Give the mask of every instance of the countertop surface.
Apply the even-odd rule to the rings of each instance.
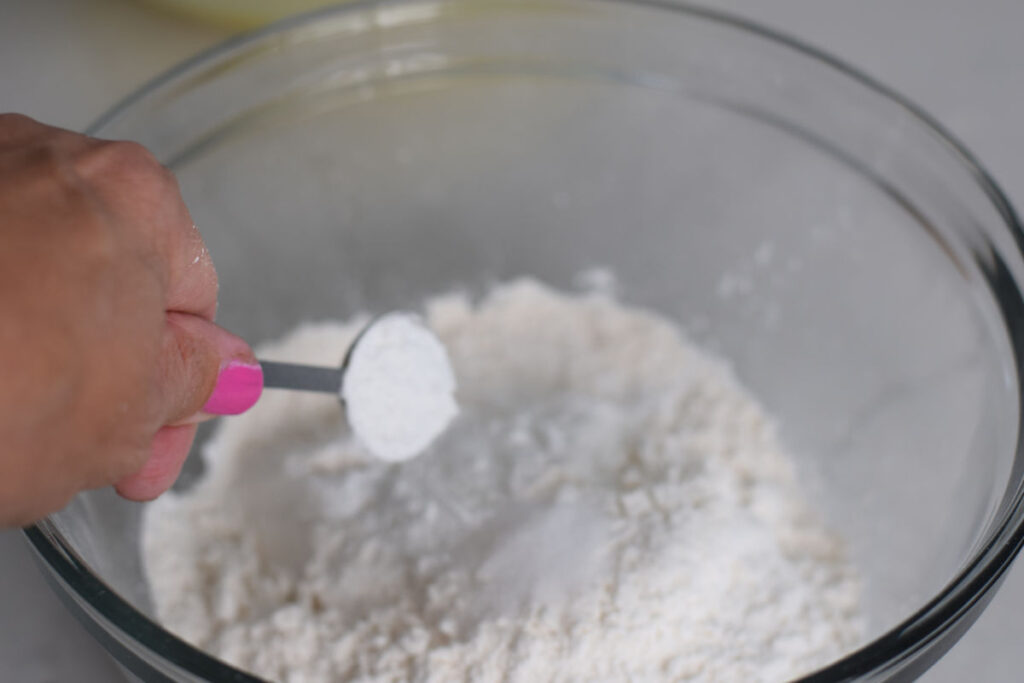
[[[929,111],[973,151],[1003,187],[1016,207],[1024,207],[1024,41],[1019,36],[1024,23],[1024,2],[1013,0],[865,0],[843,2],[815,0],[719,0],[705,3],[754,19],[831,52],[899,91]],[[81,130],[116,101],[164,69],[228,36],[227,32],[182,20],[125,0],[0,0],[0,111],[19,111],[51,123]],[[119,675],[103,651],[57,601],[39,575],[18,532],[0,532],[0,679],[22,683],[55,682],[97,683],[118,680]],[[1024,564],[1017,563],[990,607],[959,644],[922,679],[929,683],[1021,680],[1018,651],[1024,641]]]

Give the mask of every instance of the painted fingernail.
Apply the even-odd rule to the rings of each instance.
[[[260,397],[263,387],[263,375],[261,365],[234,360],[225,365],[220,371],[214,391],[202,409],[205,413],[215,415],[236,415],[244,412],[253,406]]]

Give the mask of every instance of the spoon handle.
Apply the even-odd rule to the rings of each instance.
[[[339,368],[322,367],[270,361],[260,361],[263,373],[263,384],[265,388],[280,388],[329,393],[340,396],[343,371]]]

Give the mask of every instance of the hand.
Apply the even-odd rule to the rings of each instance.
[[[181,197],[174,176],[137,143],[104,141],[46,126],[20,115],[0,115],[0,526],[27,523],[64,506],[77,491],[114,484],[121,495],[138,501],[158,496],[175,481],[195,435],[196,423],[214,413],[240,413],[257,401],[263,379],[248,344],[214,324],[218,281],[211,259]]]

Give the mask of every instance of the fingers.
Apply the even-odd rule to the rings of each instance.
[[[89,179],[105,205],[115,208],[126,241],[136,244],[141,258],[149,262],[161,275],[166,315],[156,392],[160,404],[155,411],[164,426],[155,434],[149,455],[138,471],[117,481],[115,488],[123,497],[134,500],[151,500],[165,491],[175,482],[195,435],[194,423],[217,414],[238,414],[253,406],[262,391],[262,374],[250,348],[243,340],[213,324],[218,292],[217,276],[210,255],[182,199],[176,179],[145,149],[132,143],[112,142],[93,148],[80,158],[76,169]]]
[[[174,480],[194,435],[193,423],[215,414],[234,414],[250,408],[262,391],[262,374],[246,342],[214,325],[218,281],[210,256],[183,200],[175,177],[138,143],[99,140],[14,115],[0,114],[0,311],[0,348],[8,358],[22,358],[0,383],[0,439],[20,455],[0,470],[0,483],[34,505],[33,511],[57,505],[75,491],[116,482],[127,497],[147,498],[160,493]]]
[[[90,186],[104,204],[113,208],[126,240],[135,244],[141,255],[159,267],[165,286],[166,310],[192,314],[212,320],[216,309],[217,291],[217,277],[211,258],[184,202],[176,178],[145,148],[133,142],[117,141],[97,141],[96,145],[82,151],[76,156],[75,167],[78,174],[89,181]]]
[[[105,207],[108,216],[120,229],[120,235],[128,245],[160,275],[164,286],[166,310],[192,314],[213,320],[216,310],[218,287],[217,275],[205,244],[184,202],[175,176],[144,147],[134,142],[101,140],[46,125],[17,114],[0,114],[0,148],[19,147],[24,155],[49,159],[47,163],[39,164],[47,173],[46,179],[74,176],[80,179],[79,187],[95,198],[97,206]],[[53,170],[56,166],[67,167],[60,171]]]
[[[167,426],[159,430],[153,440],[149,456],[140,470],[116,482],[115,489],[120,496],[133,501],[148,501],[157,497],[169,489],[176,480],[187,457],[196,433],[196,425]]]
[[[0,114],[0,152],[4,153],[0,167],[8,170],[23,171],[34,162],[42,161],[43,170],[51,173],[59,166],[70,165],[73,160],[84,155],[88,155],[89,151],[106,143],[102,141],[67,130],[46,125],[24,116],[16,114]],[[61,171],[58,175],[63,175],[69,171]]]
[[[167,425],[159,430],[153,439],[148,457],[139,470],[115,482],[115,489],[122,497],[136,501],[152,500],[170,488],[178,476],[194,439],[197,421],[218,414],[235,414],[243,412],[254,404],[262,392],[262,374],[246,342],[199,316],[179,313],[170,313],[167,320],[162,371],[164,413]]]
[[[161,378],[164,424],[177,424],[197,421],[214,414],[238,414],[250,408],[262,394],[262,373],[250,347],[241,339],[200,316],[172,312],[168,314],[163,350]]]

